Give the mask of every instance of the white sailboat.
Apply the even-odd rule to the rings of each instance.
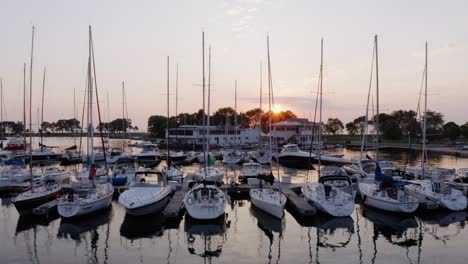
[[[199,181],[185,194],[183,202],[189,216],[195,219],[206,220],[212,220],[224,215],[226,198],[224,192],[217,186],[217,182],[221,181],[224,173],[222,175],[218,172],[225,171],[220,169],[208,166],[205,161],[203,169],[199,171],[198,176],[194,178]],[[205,59],[204,36],[204,32],[202,32],[202,72],[203,76],[202,80],[203,92],[203,123],[205,131],[204,136],[204,155],[206,158],[206,153],[207,149],[205,117]],[[214,180],[215,184],[206,181],[210,181]],[[210,49],[210,55],[211,53],[211,47]]]
[[[245,181],[250,178],[257,178],[258,176],[262,171],[262,166],[260,163],[252,162],[248,162],[243,164],[241,169],[239,173],[239,180],[241,181]]]
[[[153,170],[148,170],[142,169],[135,173],[134,181],[130,185],[129,189],[120,194],[118,201],[126,210],[127,214],[138,216],[157,213],[163,210],[169,200],[170,195],[172,191],[171,187],[167,183],[166,177],[161,172],[157,172]]]
[[[307,201],[312,203],[321,211],[336,217],[343,217],[350,216],[355,210],[354,194],[351,190],[351,181],[348,176],[334,175],[322,176],[321,173],[321,144],[319,144],[317,153],[318,169],[319,182],[307,182],[302,186],[301,191]],[[323,85],[323,38],[321,41],[321,59],[319,79],[318,95],[320,99],[318,100],[319,106],[319,124],[322,124],[322,107]],[[320,143],[322,136],[322,126],[319,126],[318,131],[318,140]],[[349,188],[347,193],[344,188]]]
[[[281,219],[284,214],[284,210],[287,200],[285,195],[281,191],[277,189],[273,189],[272,185],[274,182],[274,177],[271,171],[270,174],[264,179],[260,179],[260,186],[258,187],[251,186],[249,193],[251,200],[253,205],[274,217]],[[271,124],[271,117],[273,97],[273,90],[271,72],[270,56],[269,47],[269,36],[267,36],[267,56],[268,60],[269,100],[269,124]],[[271,130],[269,133],[269,145],[272,146],[272,141]],[[263,188],[263,180],[265,180],[267,188]],[[272,170],[271,163],[270,164],[270,171]],[[270,148],[270,154],[271,152],[271,146]],[[278,174],[278,180],[279,178],[279,172]]]
[[[87,83],[88,101],[88,157],[90,157],[90,163],[87,168],[83,172],[88,174],[88,178],[80,178],[80,182],[73,190],[73,191],[61,197],[58,201],[58,212],[61,217],[68,218],[76,217],[92,213],[109,207],[114,191],[112,184],[108,182],[99,184],[95,181],[97,169],[94,159],[94,149],[93,140],[94,136],[93,113],[93,93],[96,91],[97,96],[97,85],[96,78],[93,74],[93,70],[95,74],[94,61],[94,51],[93,46],[91,26],[89,28],[89,46],[88,69]]]
[[[462,191],[451,187],[447,184],[442,182],[435,182],[428,180],[420,180],[418,181],[408,181],[413,184],[411,184],[404,187],[407,192],[418,200],[422,205],[426,205],[426,208],[431,209],[436,209],[440,207],[453,211],[459,211],[467,209],[467,199]]]
[[[238,139],[237,128],[238,130],[237,117],[238,113],[237,112],[237,79],[235,82],[235,110],[234,108],[235,113],[234,130],[235,130],[234,135],[234,140],[235,144],[234,145],[234,149],[232,149],[224,151],[223,156],[223,163],[226,164],[238,164],[242,162],[243,157],[242,153],[237,150],[237,143]]]
[[[387,211],[395,212],[410,213],[415,211],[419,206],[419,201],[404,190],[404,183],[400,184],[398,182],[394,182],[391,175],[389,176],[382,174],[379,166],[377,162],[373,178],[365,178],[357,184],[364,204],[379,209]],[[376,156],[375,160],[378,160],[378,149],[379,124],[378,120],[379,112],[379,94],[378,47],[377,34],[374,39],[374,48],[373,55],[375,55],[376,88],[377,100],[376,136]],[[368,95],[367,106],[369,105],[369,98],[372,81],[369,86],[369,91]],[[372,72],[374,70],[372,66]]]
[[[54,176],[54,172],[49,175],[44,174],[39,176],[39,179],[35,180],[34,177],[32,163],[33,157],[31,148],[29,148],[29,175],[30,189],[13,198],[13,202],[19,213],[29,213],[34,208],[55,199],[56,195],[61,191],[62,187],[59,181],[49,180],[47,176]],[[35,28],[33,25],[32,30],[31,62],[30,63],[30,94],[32,94],[32,77],[33,61],[34,39]],[[32,96],[30,96],[29,118],[30,116],[29,131],[30,145],[32,145]],[[69,174],[56,174],[58,180],[62,175],[65,180]],[[18,177],[23,178],[24,170],[21,170]]]

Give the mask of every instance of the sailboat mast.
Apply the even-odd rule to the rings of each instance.
[[[43,79],[42,88],[42,92],[41,111],[41,120],[39,125],[40,139],[40,146],[41,152],[43,149],[43,132],[42,125],[44,121],[44,104],[45,90],[46,72],[46,67],[44,67]]]
[[[269,124],[268,130],[269,140],[269,155],[271,159],[272,153],[272,138],[271,134],[272,112],[272,108],[271,89],[271,73],[270,60],[269,41],[269,37],[267,34],[267,51],[268,75],[268,86],[269,106],[269,112],[268,110],[269,116],[269,120],[268,124]],[[270,172],[272,169],[272,163],[270,160]]]
[[[75,132],[76,132],[75,130],[77,126],[76,111],[76,96],[75,89],[74,87],[73,98],[73,116],[75,124],[74,128],[73,126],[73,131],[72,131],[74,139],[74,145],[76,149],[76,137]]]
[[[32,30],[32,37],[31,48],[30,69],[30,75],[29,84],[30,88],[29,95],[29,125],[29,139],[30,143],[29,154],[29,159],[30,175],[31,191],[34,192],[33,178],[32,163],[32,96],[32,80],[33,60],[34,42],[34,38],[35,28],[33,25]]]
[[[209,160],[210,142],[210,104],[211,96],[210,98],[211,90],[211,46],[209,46],[208,65],[208,93],[207,112],[207,148],[208,158]]]
[[[24,153],[23,157],[26,157],[26,148],[27,144],[26,139],[26,63],[24,63],[23,68],[23,155]]]
[[[422,177],[424,177],[424,173],[426,160],[426,139],[427,113],[427,99],[428,79],[428,44],[426,41],[425,48],[425,74],[424,79],[425,77],[425,93],[424,106],[423,127],[423,136],[422,157],[421,162],[422,170]]]
[[[237,136],[238,138],[237,131],[237,80],[235,80],[235,114],[234,112],[235,116],[235,121],[234,119],[235,125],[234,124],[235,133],[235,149],[237,149]]]
[[[318,177],[320,177],[321,169],[321,153],[322,133],[322,105],[323,85],[323,37],[321,40],[321,54],[320,73],[320,77],[319,97],[320,95],[319,104],[319,123],[318,144],[318,155],[317,153],[318,161]]]
[[[258,124],[260,132],[259,138],[259,142],[260,143],[260,139],[262,134],[262,114],[262,88],[263,84],[262,67],[262,63],[260,60],[260,79],[259,104],[259,109]],[[260,144],[259,145],[259,149],[261,149],[261,148]]]
[[[176,64],[176,92],[175,109],[175,119],[176,135],[176,139],[178,151],[180,150],[178,140],[178,64]]]
[[[207,157],[206,152],[206,136],[207,132],[206,128],[205,105],[205,61],[204,36],[204,32],[202,32],[202,74],[203,100],[202,119],[203,119],[202,123],[204,128],[203,135],[203,152],[204,162],[205,176],[206,174]]]
[[[3,150],[3,143],[4,133],[3,116],[3,81],[0,77],[0,109],[1,107],[0,114],[0,135],[1,147]]]
[[[375,153],[376,160],[378,160],[379,148],[379,112],[379,76],[378,49],[378,38],[376,34],[375,36],[375,53],[376,59],[375,57],[376,77],[376,130],[376,155]]]
[[[166,93],[167,99],[167,116],[166,125],[167,129],[166,138],[167,159],[167,163],[168,169],[170,166],[170,161],[169,142],[169,114],[170,116],[169,109],[170,105],[169,98],[169,87],[170,83],[169,76],[169,56],[167,56],[167,95]]]
[[[88,145],[91,161],[89,165],[94,164],[94,143],[93,136],[94,138],[93,116],[92,112],[93,96],[93,89],[92,66],[91,62],[92,56],[92,38],[91,25],[89,28],[89,48],[88,71],[88,124]]]
[[[125,85],[123,80],[122,83],[122,150],[124,150],[125,144],[125,132],[126,128],[125,121],[126,123],[125,116]]]

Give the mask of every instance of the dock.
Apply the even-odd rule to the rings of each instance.
[[[57,211],[57,208],[58,200],[54,199],[54,200],[39,206],[35,208],[33,208],[32,212],[34,215],[41,216],[46,216],[51,214]]]
[[[300,184],[286,184],[282,183],[281,186],[282,191],[287,198],[286,208],[295,218],[300,217],[304,218],[311,217],[316,215],[316,208],[305,200],[300,194]]]

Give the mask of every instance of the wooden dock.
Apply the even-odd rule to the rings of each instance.
[[[285,195],[287,197],[287,201],[286,208],[293,216],[298,217],[304,218],[311,217],[316,215],[316,208],[305,200],[300,194],[300,184],[286,184],[282,183],[281,186],[282,191]]]
[[[42,216],[46,216],[53,213],[57,211],[57,208],[58,200],[54,199],[54,200],[39,206],[33,209],[32,211],[34,215]]]

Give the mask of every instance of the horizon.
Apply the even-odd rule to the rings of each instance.
[[[294,5],[287,5],[285,1],[242,0],[232,1],[205,1],[201,2],[177,1],[166,3],[141,1],[137,7],[125,1],[82,1],[75,3],[24,0],[5,3],[0,11],[0,21],[4,26],[0,30],[6,41],[0,43],[0,77],[3,81],[5,110],[4,121],[22,121],[23,81],[23,63],[29,63],[31,26],[36,25],[33,78],[33,124],[40,104],[43,68],[47,67],[44,121],[73,118],[73,89],[76,89],[78,121],[81,111],[86,74],[88,24],[92,26],[96,57],[97,78],[103,114],[106,118],[106,92],[110,98],[110,120],[121,118],[121,82],[125,81],[129,117],[141,131],[146,131],[148,117],[152,115],[166,115],[166,56],[170,56],[171,116],[175,111],[175,82],[176,64],[179,64],[179,113],[193,113],[202,108],[201,83],[201,31],[205,31],[206,55],[210,44],[212,48],[212,113],[220,107],[234,107],[234,81],[238,84],[238,113],[259,107],[260,61],[263,61],[263,86],[266,91],[266,34],[270,36],[272,73],[275,101],[282,110],[290,110],[300,117],[309,119],[313,112],[319,71],[320,39],[324,37],[324,121],[335,116],[346,123],[364,114],[369,79],[374,33],[379,36],[380,107],[385,114],[395,110],[416,110],[424,63],[424,42],[429,41],[429,98],[428,109],[444,114],[446,123],[452,121],[460,125],[468,121],[461,109],[468,98],[465,62],[468,58],[468,36],[464,33],[462,21],[468,21],[463,12],[467,4],[462,1],[454,1],[449,5],[435,1],[393,1],[389,3],[375,3],[363,0],[360,4],[343,2],[338,10],[333,3],[322,3],[318,6],[316,1],[301,1]]]

